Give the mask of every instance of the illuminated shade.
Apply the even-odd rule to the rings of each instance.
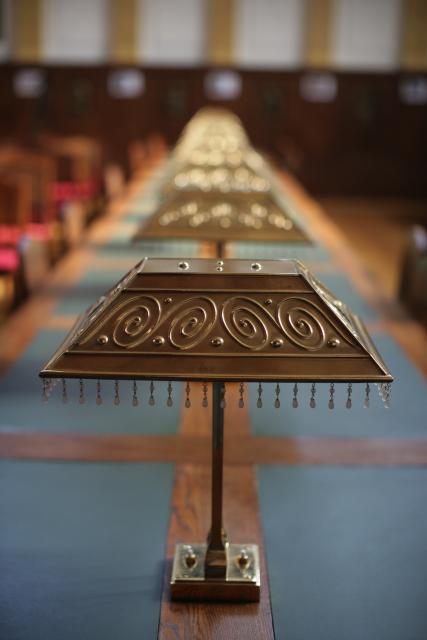
[[[228,70],[215,70],[207,73],[204,80],[205,95],[208,99],[220,101],[229,101],[237,99],[240,96],[242,87],[242,80],[240,75],[236,71]]]
[[[134,240],[144,240],[148,238],[188,238],[212,241],[219,243],[242,241],[279,242],[310,242],[310,240],[298,224],[288,204],[277,199],[271,192],[231,193],[216,193],[195,193],[179,192],[175,194],[150,217],[143,224],[135,236]]]
[[[248,194],[252,192],[268,192],[271,188],[271,181],[262,164],[258,166],[254,163],[240,160],[236,166],[230,162],[232,154],[224,154],[220,164],[216,165],[208,160],[203,164],[194,161],[181,167],[176,173],[173,178],[165,187],[165,191],[197,191],[205,193],[216,191],[225,195],[231,192],[242,192]]]
[[[360,320],[313,277],[302,264],[294,260],[273,260],[265,261],[196,259],[192,260],[154,259],[146,258],[83,315],[67,338],[41,372],[41,377],[84,378],[249,381],[370,381],[387,382],[393,380]]]
[[[108,77],[108,89],[110,94],[113,98],[124,99],[130,99],[139,97],[145,92],[145,76],[139,69],[119,69],[111,72]]]

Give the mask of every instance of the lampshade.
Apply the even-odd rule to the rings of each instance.
[[[338,300],[297,260],[267,260],[163,259],[145,258],[82,316],[67,338],[43,369],[40,375],[47,378],[60,377],[128,379],[275,381],[367,381],[390,382],[392,377],[369,337],[360,319]]]
[[[148,220],[144,221],[134,236],[134,240],[145,240],[151,238],[193,238],[218,242],[248,241],[273,242],[298,242],[309,243],[310,241],[305,232],[301,229],[291,211],[270,193],[248,195],[239,193],[219,194],[193,194],[190,199],[188,194],[178,193],[161,206]]]

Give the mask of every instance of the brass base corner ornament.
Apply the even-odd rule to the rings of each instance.
[[[171,596],[173,600],[236,601],[258,602],[260,598],[260,571],[258,545],[254,544],[234,544],[226,543],[226,576],[221,578],[210,578],[206,576],[205,562],[208,544],[177,544],[175,552],[170,585],[171,589]]]

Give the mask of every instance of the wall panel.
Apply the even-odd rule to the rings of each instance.
[[[235,22],[236,15],[235,0],[208,0],[206,21],[207,37],[207,61],[214,65],[221,65],[228,66],[234,64],[234,44]]]
[[[12,55],[15,60],[19,62],[34,62],[39,60],[41,43],[41,24],[42,0],[14,0],[12,7]]]
[[[331,48],[332,28],[335,11],[335,0],[306,0],[304,31],[304,49],[305,53],[304,58],[305,63],[314,67],[328,67],[331,62]]]
[[[427,70],[427,4],[426,0],[403,0],[402,31],[402,43],[401,60],[403,68],[414,70]]]
[[[108,47],[109,25],[108,21],[109,11],[109,4],[107,0],[49,0],[43,0],[42,41],[42,59],[47,62],[73,63],[78,62],[87,64],[106,61],[108,53]]]
[[[295,67],[301,65],[304,39],[304,3],[300,0],[236,0],[235,29],[235,61],[242,66],[275,68],[280,67]]]
[[[400,0],[336,0],[336,7],[334,19],[333,48],[332,65],[345,68],[381,70],[394,69],[398,66],[399,61],[400,21]]]
[[[400,73],[365,73],[341,72],[337,74],[339,89],[334,101],[326,103],[307,102],[301,94],[300,87],[304,72],[276,70],[266,74],[259,70],[241,70],[242,92],[240,97],[223,104],[240,115],[254,144],[268,151],[287,166],[309,189],[318,194],[412,196],[427,196],[427,163],[425,150],[427,146],[427,105],[411,105],[401,102],[399,94]],[[195,111],[208,103],[204,90],[204,80],[208,68],[144,68],[146,89],[143,95],[127,100],[116,99],[107,92],[108,78],[111,69],[109,65],[78,66],[47,65],[45,72],[48,79],[47,94],[37,99],[18,98],[13,91],[13,77],[22,66],[3,64],[0,68],[0,137],[14,137],[25,143],[33,142],[38,130],[49,130],[59,134],[75,134],[96,136],[103,144],[108,158],[126,164],[128,144],[135,139],[143,140],[153,132],[160,132],[170,144],[174,143],[188,120]]]
[[[110,13],[109,17],[110,23],[110,57],[113,62],[122,63],[130,63],[135,62],[137,55],[137,13],[138,5],[137,0],[110,0]]]
[[[138,15],[138,56],[141,62],[148,65],[157,65],[168,64],[180,66],[199,65],[203,63],[205,56],[205,0],[151,0],[140,0]]]

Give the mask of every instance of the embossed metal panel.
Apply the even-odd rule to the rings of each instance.
[[[107,294],[85,313],[69,336],[40,374],[46,377],[72,377],[210,380],[327,380],[344,381],[369,380],[388,381],[391,377],[360,321],[309,273],[305,267],[295,260],[276,260],[266,261],[194,259],[184,260],[145,259]]]
[[[268,192],[272,186],[271,181],[267,175],[267,170],[263,163],[261,167],[253,167],[243,161],[237,166],[228,165],[226,156],[221,166],[210,165],[204,166],[196,164],[189,164],[179,170],[164,190],[172,192],[177,191],[209,193],[214,192],[225,194],[236,192],[247,194]]]
[[[134,237],[135,241],[155,237],[194,238],[222,242],[229,242],[242,240],[266,242],[270,241],[281,242],[311,242],[299,226],[291,212],[270,193],[246,195],[237,193],[229,194],[191,194],[179,193],[167,201],[155,214],[145,221]]]

